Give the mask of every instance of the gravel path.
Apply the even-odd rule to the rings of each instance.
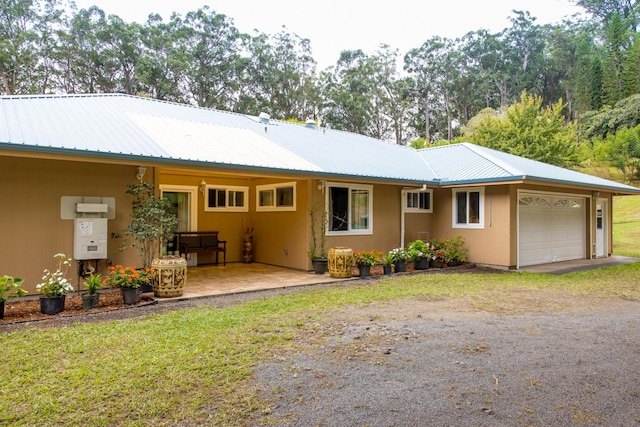
[[[515,316],[452,310],[444,304],[425,301],[415,301],[396,306],[371,307],[345,312],[328,323],[315,325],[322,338],[319,344],[302,353],[282,357],[280,361],[259,367],[254,374],[264,397],[273,401],[255,425],[330,426],[557,426],[577,425],[628,426],[640,424],[640,308],[638,302],[622,301],[611,305]]]

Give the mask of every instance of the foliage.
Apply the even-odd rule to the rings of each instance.
[[[354,251],[353,253],[354,263],[358,266],[365,266],[367,265],[372,266],[378,264],[382,261],[382,252],[376,251]]]
[[[388,252],[389,253],[383,254],[382,258],[382,262],[384,266],[390,267],[393,265],[394,261],[394,257],[392,253]]]
[[[393,263],[395,263],[399,261],[401,262],[405,262],[411,259],[411,256],[409,252],[404,248],[399,247],[392,249],[389,253],[393,259]]]
[[[10,297],[19,297],[24,296],[28,293],[20,287],[25,280],[21,278],[17,278],[7,275],[3,275],[5,276],[0,277],[0,302],[5,301]]]
[[[429,258],[431,249],[429,242],[425,242],[419,239],[409,243],[407,246],[408,250],[413,254],[413,259],[416,260],[422,257]]]
[[[587,139],[598,137],[604,138],[611,134],[615,134],[619,129],[626,128],[633,128],[640,125],[640,93],[618,101],[613,108],[606,108],[599,111],[592,111],[585,114],[582,119],[580,127],[580,134],[582,138]]]
[[[103,281],[103,277],[99,274],[91,273],[88,277],[83,283],[86,289],[88,294],[91,295],[96,294],[97,290],[101,288]]]
[[[622,172],[625,181],[628,182],[634,178],[640,178],[640,124],[632,129],[621,128],[614,134],[610,134],[604,139],[596,137],[593,141],[593,149],[596,159],[605,161]]]
[[[63,253],[59,253],[53,256],[56,261],[56,270],[52,272],[47,269],[44,270],[44,274],[42,278],[42,283],[36,285],[36,288],[43,297],[54,297],[61,296],[74,291],[74,288],[66,277],[71,266],[72,258],[67,256]]]
[[[562,111],[565,105],[560,101],[549,107],[542,107],[542,98],[523,92],[519,101],[508,107],[503,114],[489,115],[483,111],[483,117],[475,127],[468,127],[466,134],[470,142],[508,153],[562,167],[569,167],[575,165],[578,159],[577,147],[574,127],[570,124],[565,126]]]
[[[114,266],[109,266],[108,269],[109,273],[106,281],[111,287],[128,288],[138,288],[142,285],[148,283],[150,269],[137,270],[134,266],[127,266],[118,265]]]
[[[327,212],[323,212],[319,216],[317,207],[314,207],[309,210],[311,235],[311,245],[308,254],[310,259],[327,259],[326,242]],[[319,222],[319,228],[317,227]]]
[[[138,243],[134,243],[130,246],[137,246],[145,268],[150,266],[153,259],[160,256],[162,245],[173,237],[178,225],[178,218],[172,211],[172,206],[169,200],[158,198],[154,195],[154,188],[153,184],[142,182],[138,184],[129,185],[126,193],[133,195],[131,221],[124,233],[132,238]]]

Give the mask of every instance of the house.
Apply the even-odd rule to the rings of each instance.
[[[264,114],[255,117],[119,94],[5,97],[0,97],[0,191],[3,203],[0,231],[4,244],[0,246],[0,273],[26,278],[26,289],[34,290],[44,268],[50,268],[54,253],[74,254],[78,239],[92,237],[99,271],[108,263],[141,265],[136,250],[122,250],[122,233],[130,220],[131,203],[126,186],[143,180],[154,184],[161,194],[173,201],[182,231],[216,230],[227,243],[227,262],[242,261],[242,232],[253,228],[253,257],[258,262],[309,271],[310,209],[319,208],[328,212],[327,245],[387,251],[415,240],[464,236],[469,261],[509,269],[540,263],[608,256],[612,251],[612,196],[640,194],[640,189],[465,143],[416,151],[364,136],[320,127],[311,122],[306,126],[273,120]],[[105,230],[86,226],[91,218],[103,218]],[[197,262],[211,262],[204,253]]]

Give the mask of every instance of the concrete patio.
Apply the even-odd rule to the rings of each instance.
[[[311,271],[304,271],[257,263],[227,263],[227,265],[206,265],[188,268],[186,288],[182,296],[171,298],[157,298],[158,302],[172,301],[176,300],[257,291],[269,289],[302,286],[360,280],[357,276],[350,278],[331,278],[328,272],[321,276]],[[525,267],[519,271],[559,275],[577,271],[581,271],[631,263],[640,262],[639,258],[612,256],[612,257],[588,260],[587,259],[561,262]]]

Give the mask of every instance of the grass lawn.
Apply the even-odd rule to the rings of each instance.
[[[0,425],[24,426],[43,425],[122,426],[198,425],[246,425],[267,403],[260,400],[251,381],[252,370],[257,365],[287,350],[302,349],[323,338],[309,333],[314,324],[330,318],[332,310],[351,305],[382,304],[386,301],[419,298],[426,304],[435,299],[450,301],[462,310],[470,308],[508,314],[527,311],[551,310],[574,305],[581,296],[595,296],[599,301],[640,298],[640,290],[637,285],[640,266],[633,264],[594,271],[555,276],[521,273],[475,274],[434,274],[397,277],[320,290],[302,290],[297,293],[249,302],[226,308],[203,307],[136,319],[94,324],[79,323],[63,328],[34,328],[0,335],[2,366],[0,374]]]
[[[621,197],[614,197],[613,206],[613,251],[615,255],[620,255],[640,257],[640,196],[625,196]]]

